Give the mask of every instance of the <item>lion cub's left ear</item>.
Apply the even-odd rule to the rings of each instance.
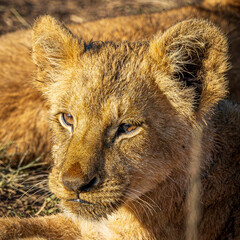
[[[67,71],[73,69],[77,63],[82,53],[84,52],[85,44],[83,40],[78,40],[66,27],[50,16],[46,15],[39,18],[35,23],[33,27],[32,42],[32,57],[34,62],[38,68],[38,80],[36,83],[37,89],[44,91],[44,89],[56,81],[57,81],[59,75],[61,75],[63,70]]]
[[[228,68],[227,45],[226,39],[219,29],[212,24],[204,20],[188,20],[177,24],[166,31],[162,36],[156,37],[151,41],[149,50],[150,56],[150,68],[154,76],[159,87],[168,98],[172,105],[182,114],[191,119],[197,119],[201,118],[210,111],[211,107],[226,96],[227,92],[227,83],[225,79],[225,74]]]

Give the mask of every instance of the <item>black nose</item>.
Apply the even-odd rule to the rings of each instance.
[[[92,190],[95,186],[97,186],[99,182],[99,178],[97,176],[93,177],[91,180],[87,180],[90,178],[86,178],[84,181],[82,178],[78,177],[71,178],[70,176],[66,175],[63,174],[62,179],[63,184],[69,189],[77,193],[83,192],[87,192]]]

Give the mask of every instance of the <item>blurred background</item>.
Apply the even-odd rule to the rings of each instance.
[[[0,34],[17,30],[17,29],[30,27],[36,18],[40,15],[49,14],[66,23],[74,22],[79,23],[90,21],[105,17],[113,17],[121,15],[131,15],[136,14],[158,12],[163,10],[185,5],[190,4],[198,0],[49,0],[0,0]]]

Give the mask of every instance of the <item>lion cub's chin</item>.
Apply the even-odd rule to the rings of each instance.
[[[107,218],[108,215],[110,215],[118,209],[121,205],[121,199],[108,200],[106,199],[107,200],[100,201],[96,203],[85,203],[75,202],[67,200],[62,200],[62,204],[66,213],[70,213],[71,217],[85,219],[85,220],[98,221],[102,219]]]

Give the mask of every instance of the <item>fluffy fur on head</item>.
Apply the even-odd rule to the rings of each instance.
[[[160,88],[178,111],[192,119],[196,118],[201,119],[209,110],[213,105],[226,96],[227,92],[227,84],[225,80],[225,74],[229,67],[227,59],[227,41],[221,31],[212,24],[206,21],[200,20],[189,20],[178,24],[167,30],[163,35],[156,36],[149,44],[149,54],[152,60],[148,61],[151,67],[155,78]],[[76,68],[86,48],[83,40],[79,40],[73,36],[69,30],[49,16],[45,16],[36,21],[33,32],[33,60],[38,67],[39,81],[44,81],[46,85],[48,81],[52,82],[56,81],[56,74],[65,69],[70,69]]]

